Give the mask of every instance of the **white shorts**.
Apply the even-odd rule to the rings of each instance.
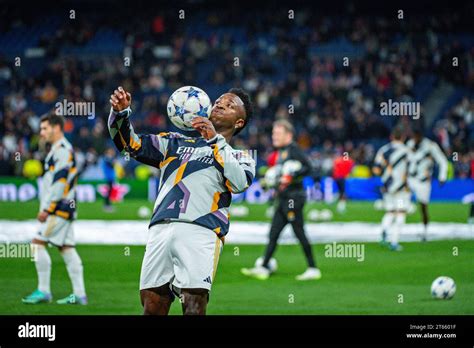
[[[410,205],[411,192],[407,191],[401,191],[393,194],[387,193],[383,194],[384,207],[386,211],[407,211]]]
[[[408,181],[409,186],[412,192],[415,194],[417,202],[424,203],[422,204],[427,204],[430,202],[431,188],[431,182],[428,180],[423,182],[417,179],[411,178]]]
[[[36,239],[44,241],[60,247],[65,246],[75,246],[75,242],[72,221],[63,218],[55,215],[49,215],[44,223],[41,224],[40,230],[35,237]]]
[[[140,276],[140,290],[158,287],[168,283],[179,289],[188,288],[202,288],[210,290],[216,272],[218,261],[222,248],[222,242],[213,231],[195,224],[182,222],[172,222],[153,225],[149,230],[147,243]]]

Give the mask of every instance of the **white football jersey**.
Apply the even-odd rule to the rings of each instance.
[[[422,182],[431,181],[435,161],[439,168],[439,172],[438,179],[441,181],[447,181],[448,162],[440,147],[435,142],[423,137],[423,139],[417,146],[412,138],[407,144],[411,151],[409,167],[409,174],[410,178],[414,178]]]
[[[387,193],[395,193],[408,190],[407,181],[407,177],[410,151],[406,145],[399,141],[393,141],[379,148],[375,158],[374,166],[379,168],[381,171],[381,178]]]

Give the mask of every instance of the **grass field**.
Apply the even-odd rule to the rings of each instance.
[[[297,245],[280,246],[276,254],[279,265],[279,271],[267,281],[249,279],[240,274],[240,268],[252,265],[254,261],[262,252],[264,246],[226,245],[222,254],[208,309],[208,314],[474,314],[474,280],[472,273],[474,266],[474,241],[453,240],[425,243],[405,243],[403,253],[393,253],[374,243],[365,243],[365,258],[362,263],[353,258],[329,258],[324,256],[324,245],[315,245],[314,250],[324,277],[320,281],[296,282],[293,277],[305,269],[303,254]],[[34,266],[30,259],[0,259],[0,292],[2,296],[0,303],[0,314],[142,314],[138,293],[139,274],[144,247],[82,245],[77,248],[84,261],[86,285],[90,302],[88,306],[60,306],[55,304],[23,305],[20,299],[36,287],[36,274]],[[64,264],[57,250],[51,247],[50,252],[53,260],[52,291],[56,299],[67,296],[71,291]],[[430,284],[439,275],[453,276],[457,284],[457,292],[453,300],[435,300],[430,297]],[[181,314],[179,300],[174,302],[171,314]],[[458,247],[459,255],[453,256],[453,247]],[[404,302],[399,303],[401,294]]]
[[[222,254],[208,309],[208,314],[474,314],[474,278],[472,274],[474,267],[474,240],[451,240],[423,243],[405,243],[403,252],[393,253],[374,243],[365,243],[364,261],[359,262],[354,258],[330,258],[325,256],[325,245],[318,244],[313,247],[324,278],[318,281],[296,282],[294,277],[305,270],[305,261],[298,245],[280,245],[275,255],[280,265],[278,272],[267,281],[260,281],[247,278],[240,274],[240,268],[253,265],[256,258],[262,254],[264,246],[246,245],[226,245]],[[61,306],[54,304],[33,306],[23,305],[20,299],[36,287],[36,270],[30,259],[10,258],[0,258],[0,292],[3,296],[0,302],[0,314],[140,314],[142,310],[139,299],[138,287],[140,268],[144,250],[144,246],[131,246],[79,245],[78,250],[84,261],[86,283],[90,304],[86,306]],[[130,200],[115,205],[116,211],[112,213],[103,213],[102,202],[80,204],[78,208],[80,219],[138,220],[137,211],[140,206],[153,207],[150,202],[137,200]],[[346,214],[342,215],[335,212],[335,206],[318,203],[307,204],[306,210],[327,208],[334,212],[333,221],[356,221],[379,222],[384,212],[374,210],[372,202],[350,202]],[[435,203],[430,206],[432,221],[466,223],[470,206],[457,203]],[[67,296],[71,291],[69,279],[61,257],[55,248],[49,249],[53,262],[52,289],[55,299]],[[38,201],[21,203],[0,202],[0,219],[17,220],[31,219],[35,217],[38,207]],[[457,293],[451,301],[433,300],[430,295],[430,283],[441,274],[454,278],[457,284]],[[232,221],[268,221],[265,212],[269,205],[247,205],[250,214],[245,217],[232,216]],[[409,216],[408,222],[420,222],[419,211]],[[179,301],[174,302],[171,314],[181,314]],[[455,246],[460,253],[456,256],[452,254]]]
[[[79,203],[77,208],[79,219],[122,220],[130,220],[139,219],[137,214],[139,207],[146,206],[152,209],[153,204],[145,200],[128,200],[122,203],[118,203],[114,205],[116,210],[112,213],[104,213],[102,209],[102,202],[86,203]],[[356,201],[348,203],[347,210],[345,214],[336,213],[335,204],[329,205],[322,203],[308,203],[305,207],[306,212],[312,209],[330,209],[333,213],[333,221],[355,221],[380,222],[384,212],[374,210],[372,202]],[[458,203],[432,203],[429,208],[432,221],[443,222],[451,222],[466,223],[469,213],[469,205]],[[0,219],[17,220],[34,219],[37,213],[39,204],[37,200],[19,203],[11,202],[0,202]],[[244,217],[231,216],[232,221],[270,221],[264,214],[269,204],[245,204],[249,209],[249,215]],[[420,213],[418,208],[417,212],[408,216],[407,223],[420,222]],[[236,203],[234,207],[240,206]]]

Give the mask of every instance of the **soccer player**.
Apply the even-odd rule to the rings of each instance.
[[[26,304],[35,304],[52,301],[52,296],[50,288],[51,259],[46,248],[48,243],[58,247],[65,263],[73,288],[73,293],[68,297],[58,300],[57,304],[87,304],[87,300],[84,283],[82,262],[75,248],[75,243],[73,231],[73,221],[75,217],[75,186],[77,179],[77,172],[73,149],[71,145],[63,135],[64,121],[62,116],[50,113],[42,117],[40,121],[40,138],[50,144],[51,148],[45,159],[44,172],[42,183],[42,188],[40,192],[40,210],[36,218],[43,224],[40,230],[33,240],[34,257],[38,278],[38,288],[32,293],[21,300]]]
[[[382,188],[384,205],[386,212],[382,220],[382,243],[386,245],[388,236],[390,237],[389,250],[400,251],[403,249],[399,244],[399,235],[405,223],[407,209],[410,202],[410,193],[408,189],[407,180],[408,167],[410,151],[404,143],[404,139],[403,134],[400,128],[396,127],[392,132],[391,137],[391,142],[381,147],[376,154],[373,169],[373,173],[380,176],[383,184]]]
[[[349,157],[348,153],[345,153],[335,158],[333,166],[333,177],[336,182],[339,191],[339,195],[337,205],[337,211],[340,213],[345,213],[346,209],[346,201],[347,199],[345,189],[345,180],[350,174],[354,166],[354,161]]]
[[[434,164],[438,164],[438,176],[439,184],[443,185],[447,179],[448,165],[447,159],[440,148],[435,142],[423,137],[423,133],[420,128],[416,128],[413,133],[413,137],[406,143],[412,152],[410,159],[408,184],[420,205],[424,229],[421,235],[421,240],[426,242],[427,236],[429,219],[428,210],[428,205],[430,200],[431,188],[431,183],[433,172]]]
[[[115,182],[115,175],[114,164],[115,152],[114,148],[110,147],[106,149],[103,159],[102,167],[105,178],[107,182],[108,191],[104,197],[104,203],[103,210],[107,212],[113,212],[114,209],[111,203],[111,199],[113,191],[113,187]]]
[[[229,144],[230,140],[248,124],[252,115],[252,105],[249,97],[242,89],[233,89],[216,99],[209,119],[195,116],[192,125],[202,137],[188,137],[178,133],[136,134],[130,122],[131,108],[131,95],[120,86],[110,97],[112,108],[108,121],[109,131],[116,146],[121,152],[127,152],[138,161],[160,169],[160,185],[149,228],[148,238],[140,278],[140,293],[145,315],[167,315],[175,294],[179,296],[184,314],[206,314],[209,292],[214,280],[221,248],[229,228],[229,210],[232,193],[242,192],[250,186],[255,175],[255,161],[244,151],[234,150]]]
[[[278,149],[277,164],[277,168],[281,168],[277,182],[279,182],[275,198],[275,211],[270,230],[269,242],[266,249],[264,259],[262,265],[251,268],[243,268],[241,271],[244,275],[263,280],[268,279],[271,273],[269,265],[270,260],[276,249],[278,239],[284,227],[289,223],[292,225],[295,234],[301,244],[307,261],[308,267],[304,273],[296,277],[297,280],[309,280],[321,278],[321,271],[317,268],[313,255],[311,246],[305,234],[304,227],[304,215],[303,211],[306,198],[306,194],[303,188],[302,179],[311,172],[311,164],[303,152],[294,141],[294,137],[295,131],[291,123],[285,120],[279,120],[274,123],[272,134],[272,140],[274,147]]]

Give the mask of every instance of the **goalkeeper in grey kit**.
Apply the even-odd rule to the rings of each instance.
[[[274,147],[278,149],[278,155],[276,165],[273,167],[276,171],[276,185],[275,210],[270,230],[269,241],[265,253],[262,264],[258,264],[253,268],[244,268],[240,271],[245,275],[262,280],[268,279],[272,272],[269,262],[276,249],[278,239],[284,227],[289,223],[292,225],[295,234],[301,245],[307,261],[308,267],[304,273],[296,276],[296,280],[312,280],[321,278],[321,272],[316,266],[311,246],[306,236],[304,229],[304,214],[303,210],[306,199],[306,195],[302,183],[303,177],[311,173],[311,165],[303,152],[294,141],[294,137],[295,131],[292,125],[286,120],[279,120],[274,123],[272,134],[272,139]]]

